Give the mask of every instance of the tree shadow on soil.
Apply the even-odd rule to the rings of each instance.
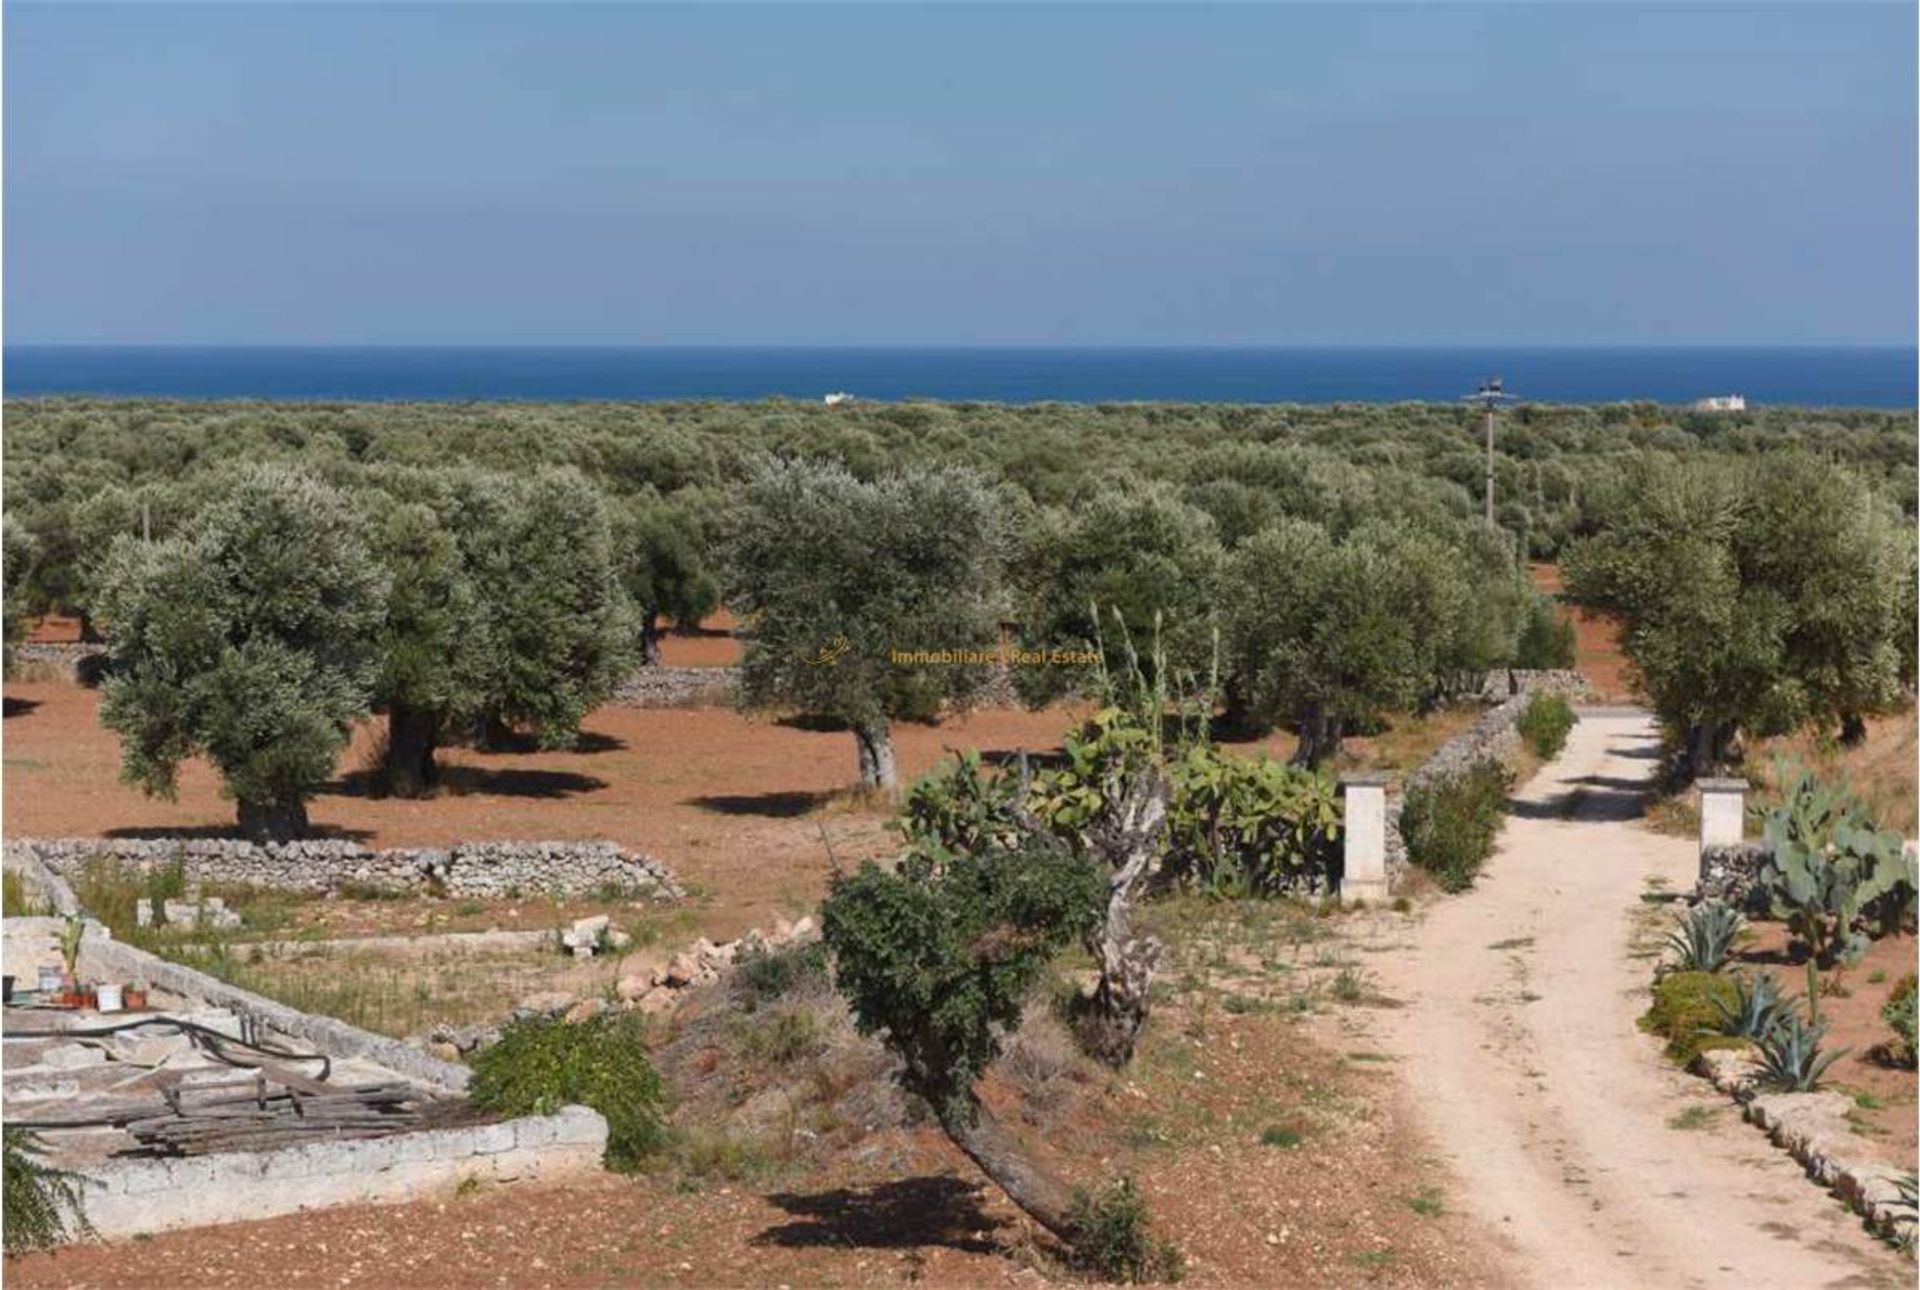
[[[482,755],[529,755],[543,753],[597,754],[622,750],[628,746],[626,741],[614,735],[596,731],[580,731],[570,746],[551,748],[542,747],[537,732],[511,731],[494,735],[488,743],[475,749]]]
[[[808,814],[826,801],[828,794],[804,791],[774,791],[760,794],[726,795],[702,795],[687,799],[685,804],[724,815],[753,815],[771,818],[795,818]]]
[[[609,782],[596,776],[573,772],[526,768],[496,769],[462,764],[440,767],[436,797],[491,796],[548,799],[560,799],[598,791],[609,787]],[[330,795],[375,798],[387,796],[379,787],[379,772],[362,770],[345,774],[324,786],[322,791]]]
[[[998,1228],[1000,1221],[981,1207],[982,1188],[949,1175],[890,1181],[862,1189],[841,1188],[812,1194],[776,1193],[765,1198],[801,1220],[768,1228],[751,1239],[754,1246],[895,1249],[937,1245],[971,1253],[996,1253],[1000,1247],[982,1235]]]
[[[3,718],[11,718],[28,714],[42,706],[42,701],[5,696],[3,703]]]
[[[103,830],[101,836],[116,839],[139,840],[193,840],[206,839],[251,840],[231,824],[187,826],[123,826]],[[325,824],[314,824],[309,827],[299,840],[341,840],[364,843],[373,837],[372,830]]]
[[[1644,814],[1646,784],[1639,781],[1600,776],[1586,776],[1570,782],[1576,786],[1569,792],[1557,794],[1539,801],[1509,801],[1507,808],[1509,815],[1529,819],[1576,819],[1595,822],[1618,822],[1641,818]]]

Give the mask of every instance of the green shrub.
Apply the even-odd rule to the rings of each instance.
[[[1400,824],[1410,860],[1428,871],[1446,891],[1460,891],[1469,887],[1489,855],[1502,822],[1511,773],[1500,763],[1490,760],[1478,762],[1460,775],[1412,788],[1406,793]]]
[[[1183,1272],[1180,1255],[1171,1242],[1152,1238],[1147,1205],[1129,1178],[1095,1195],[1082,1188],[1075,1193],[1072,1219],[1076,1234],[1072,1247],[1073,1262],[1082,1270],[1112,1282],[1137,1283],[1179,1280]]]
[[[1900,1040],[1905,1062],[1910,1066],[1915,1064],[1917,1047],[1916,1042],[1916,1005],[1920,998],[1917,994],[1917,979],[1915,974],[1910,973],[1896,986],[1882,1012],[1882,1017]]]
[[[821,942],[814,941],[780,948],[763,947],[750,950],[736,960],[730,986],[734,1002],[745,1011],[751,1012],[780,999],[809,983],[824,983],[828,976],[825,948]]]
[[[569,1104],[587,1105],[607,1119],[609,1131],[604,1163],[613,1170],[632,1171],[664,1143],[663,1088],[646,1052],[643,1020],[638,1014],[603,1014],[577,1024],[545,1016],[521,1018],[504,1027],[499,1041],[476,1057],[468,1098],[478,1108],[513,1116],[550,1114]]]
[[[1522,669],[1537,670],[1564,670],[1575,665],[1576,633],[1573,622],[1558,610],[1551,601],[1543,598],[1535,602],[1523,627],[1517,645],[1515,666]]]
[[[1690,1063],[1703,1049],[1735,1046],[1742,1041],[1717,1034],[1725,1010],[1739,1007],[1738,987],[1731,978],[1711,972],[1683,971],[1665,974],[1653,985],[1653,1004],[1640,1020],[1641,1028],[1666,1040],[1666,1055],[1682,1065]]]
[[[81,1191],[86,1181],[77,1175],[47,1166],[37,1158],[43,1153],[42,1143],[29,1131],[8,1126],[3,1132],[3,1207],[0,1211],[0,1227],[4,1227],[4,1248],[7,1254],[55,1247],[73,1235],[91,1234],[92,1228],[85,1215]]]
[[[1530,699],[1517,724],[1517,731],[1535,755],[1547,761],[1558,755],[1564,746],[1569,732],[1578,719],[1565,697],[1556,694],[1536,693]]]

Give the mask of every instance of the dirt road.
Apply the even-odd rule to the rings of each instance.
[[[1636,917],[1646,920],[1651,879],[1683,891],[1694,878],[1694,844],[1649,833],[1638,824],[1640,790],[1654,769],[1655,731],[1645,715],[1617,710],[1585,716],[1562,755],[1520,792],[1500,846],[1474,891],[1439,904],[1403,945],[1370,957],[1383,990],[1408,1006],[1371,1014],[1370,1037],[1397,1053],[1426,1127],[1458,1175],[1458,1206],[1476,1212],[1510,1249],[1517,1281],[1534,1286],[1761,1286],[1912,1285],[1912,1267],[1867,1236],[1857,1223],[1701,1082],[1672,1068],[1634,1022],[1644,1008],[1652,961],[1632,946]],[[1672,1126],[1674,1116],[1696,1106],[1713,1117],[1702,1129]]]

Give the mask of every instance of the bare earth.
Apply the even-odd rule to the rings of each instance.
[[[1912,1285],[1912,1266],[1889,1252],[1703,1082],[1673,1068],[1635,1024],[1646,1003],[1652,961],[1629,956],[1634,917],[1653,878],[1675,892],[1692,883],[1696,861],[1691,841],[1651,833],[1639,823],[1641,789],[1655,767],[1656,729],[1644,713],[1585,714],[1562,756],[1521,791],[1495,856],[1472,894],[1434,906],[1407,945],[1372,958],[1385,990],[1408,1005],[1400,1010],[1352,1014],[1375,1041],[1396,1053],[1425,1110],[1420,1119],[1459,1176],[1458,1200],[1506,1237],[1523,1283],[1544,1286],[1753,1286]],[[1669,1127],[1670,1117],[1694,1106],[1721,1108],[1706,1131]]]

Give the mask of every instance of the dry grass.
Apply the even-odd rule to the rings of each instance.
[[[1910,705],[1899,713],[1868,720],[1866,740],[1852,748],[1842,747],[1831,735],[1804,733],[1785,738],[1757,741],[1746,751],[1744,774],[1756,785],[1752,803],[1763,810],[1779,804],[1779,758],[1808,767],[1824,780],[1844,779],[1881,827],[1895,829],[1910,838],[1916,835],[1916,744],[1915,709]]]
[[[1747,742],[1739,772],[1755,786],[1747,801],[1749,810],[1763,813],[1779,805],[1782,767],[1806,766],[1824,781],[1843,781],[1864,801],[1877,824],[1912,839],[1920,827],[1920,802],[1916,801],[1916,757],[1920,755],[1920,742],[1916,738],[1916,711],[1911,703],[1898,713],[1868,719],[1866,740],[1851,748],[1841,746],[1831,732],[1802,732],[1791,736]],[[1698,830],[1698,807],[1695,793],[1690,788],[1652,800],[1647,815],[1649,826],[1663,833],[1692,837]],[[1750,822],[1749,835],[1757,832]]]
[[[584,996],[609,994],[622,969],[616,961],[601,959],[579,962],[545,947],[504,950],[451,950],[401,954],[370,950],[339,950],[323,944],[292,947],[235,946],[217,942],[199,947],[177,947],[169,956],[239,987],[305,1011],[331,1016],[363,1029],[397,1038],[420,1034],[440,1023],[456,1026],[502,1021],[520,998],[553,990]]]

